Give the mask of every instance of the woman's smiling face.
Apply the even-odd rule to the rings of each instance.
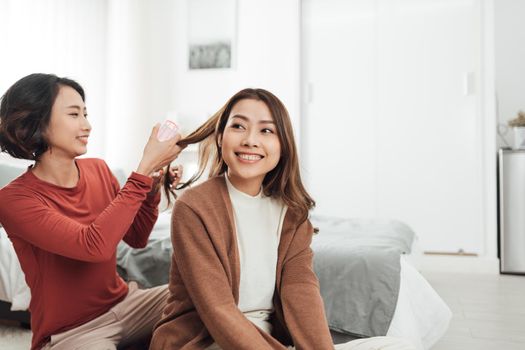
[[[52,107],[50,121],[47,129],[45,132],[46,138],[50,148],[47,152],[53,152],[54,155],[72,158],[85,154],[87,149],[88,138],[92,127],[86,118],[87,114],[85,104],[80,94],[75,90],[68,86],[60,86],[57,96]]]
[[[231,110],[228,120],[220,141],[222,158],[228,167],[228,175],[231,181],[237,188],[246,192],[253,192],[258,193],[266,174],[276,167],[280,159],[281,147],[274,120],[268,107],[264,102],[252,99],[243,99],[236,103]]]

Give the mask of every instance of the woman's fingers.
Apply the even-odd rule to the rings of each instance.
[[[164,174],[164,170],[162,168],[152,173],[151,176],[154,180],[154,181],[156,180],[160,180]]]
[[[177,145],[178,140],[182,137],[178,134],[173,138],[166,141],[161,141],[155,140],[154,143],[157,143],[158,147],[167,147],[166,152],[162,161],[158,162],[157,168],[164,167],[174,161],[178,156],[183,149],[183,148]]]
[[[181,181],[183,169],[182,165],[178,165],[171,168],[170,167],[169,174],[172,188],[173,187],[174,187]]]
[[[181,136],[178,132],[174,137],[169,140],[162,142],[165,142],[169,144],[169,148],[170,150],[168,155],[163,163],[163,166],[167,165],[176,159],[182,150],[183,148],[177,145],[177,143],[181,138]]]
[[[160,127],[160,123],[156,123],[153,127],[151,132],[150,135],[149,139],[151,140],[153,138],[157,139],[157,137],[158,131]]]
[[[183,168],[182,165],[176,165],[178,166],[171,167],[170,170],[170,175],[173,177],[181,177],[182,175]]]

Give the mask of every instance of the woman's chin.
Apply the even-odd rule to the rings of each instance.
[[[87,148],[83,150],[76,150],[75,155],[75,157],[78,157],[83,155],[87,153]]]
[[[230,176],[236,177],[238,179],[244,181],[252,181],[259,178],[263,179],[265,175],[263,173],[255,171],[246,171],[246,168],[242,171],[230,172]]]

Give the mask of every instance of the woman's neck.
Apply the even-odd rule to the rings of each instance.
[[[46,153],[41,156],[41,157],[35,164],[32,169],[33,174],[42,180],[61,187],[71,188],[77,185],[79,178],[79,171],[75,163],[75,159],[53,157]]]
[[[257,196],[261,190],[262,182],[263,178],[259,178],[247,179],[243,178],[233,175],[228,172],[227,175],[230,182],[236,189],[242,192],[251,196]]]

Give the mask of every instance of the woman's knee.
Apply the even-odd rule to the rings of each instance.
[[[87,344],[84,345],[76,348],[76,350],[117,350],[117,347],[115,343],[109,340],[103,340],[99,341]]]

